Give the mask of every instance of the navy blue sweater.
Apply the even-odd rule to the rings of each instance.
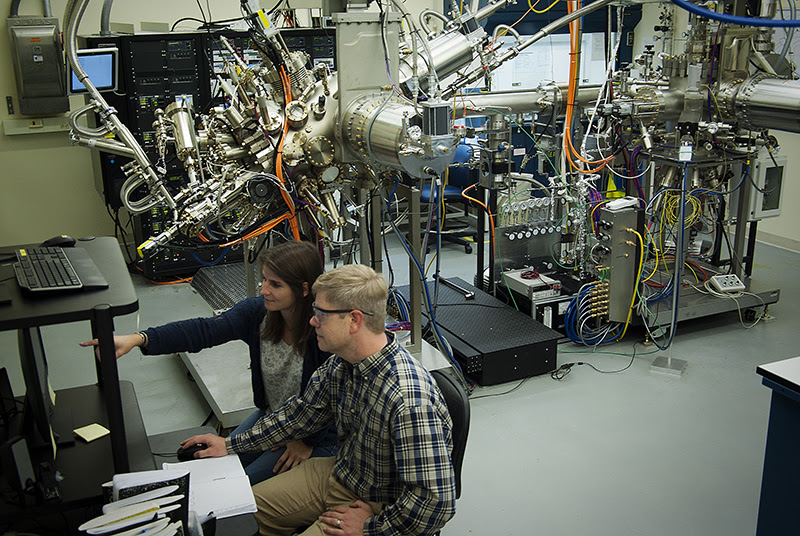
[[[170,323],[156,328],[148,328],[145,332],[149,340],[147,348],[141,347],[142,353],[154,355],[182,352],[196,352],[235,340],[241,340],[249,346],[251,378],[255,406],[265,411],[268,406],[264,389],[261,362],[261,346],[260,327],[266,313],[262,297],[253,297],[241,301],[225,312],[215,317],[198,318]],[[318,349],[316,338],[312,337],[308,342],[304,358],[299,395],[304,391],[312,373],[331,355]],[[303,439],[308,446],[322,446],[335,445],[337,441],[335,426]],[[279,408],[269,408],[274,411]]]

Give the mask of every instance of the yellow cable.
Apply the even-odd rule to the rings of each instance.
[[[530,10],[534,12],[534,13],[541,14],[545,13],[555,6],[559,1],[560,0],[556,0],[546,8],[544,10],[540,11],[533,9],[534,4],[532,5],[530,0],[528,0],[528,3]]]
[[[493,247],[492,248],[491,254],[494,258],[496,247],[496,243],[494,222],[494,218],[492,214],[487,205],[475,198],[469,197],[466,193],[477,186],[477,184],[473,184],[462,190],[461,195],[465,198],[481,206],[485,211],[488,216],[490,225],[490,230],[492,239],[491,242]],[[479,240],[483,240],[483,237],[478,237]]]
[[[697,283],[701,283],[700,282],[699,278],[696,272],[688,262],[684,262],[684,265],[690,269],[694,275],[696,279]]]
[[[646,278],[641,282],[645,283],[658,271],[659,257],[659,250],[657,246],[653,243],[655,254],[655,264],[652,273]],[[648,229],[646,229],[646,233],[650,236],[652,243],[652,236]]]
[[[634,283],[635,287],[633,292],[630,306],[623,331],[618,340],[622,340],[626,333],[632,314],[640,278],[641,278],[643,268],[644,248],[644,241],[641,234],[633,229],[627,229],[636,235],[639,240],[640,246],[639,266],[637,276]]]
[[[594,214],[597,209],[602,205],[607,203],[611,201],[612,200],[604,200],[599,203],[594,207],[593,208],[590,214],[590,223],[592,227],[593,232],[595,231],[594,226]]]

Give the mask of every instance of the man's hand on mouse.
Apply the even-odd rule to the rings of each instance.
[[[195,458],[220,457],[227,455],[227,451],[225,439],[219,436],[212,434],[204,434],[202,435],[193,436],[185,440],[180,443],[181,447],[185,448],[198,443],[203,443],[207,445],[206,449],[199,451],[195,454]]]

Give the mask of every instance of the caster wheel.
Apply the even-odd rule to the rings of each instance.
[[[472,246],[468,244],[466,245],[465,246],[465,250],[466,254],[471,254],[473,250]]]

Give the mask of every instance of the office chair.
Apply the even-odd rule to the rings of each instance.
[[[447,204],[462,204],[466,215],[470,202],[461,195],[462,190],[475,182],[475,171],[462,167],[456,167],[449,170],[448,184],[442,189],[442,196],[445,206],[445,213]],[[446,215],[442,215],[442,227],[439,231],[439,224],[435,220],[431,234],[440,235],[442,240],[462,245],[468,255],[472,252],[472,243],[463,237],[470,237],[474,241],[478,241],[477,230],[468,225],[458,228],[448,227]],[[472,155],[472,146],[465,144],[460,144],[456,150],[453,163],[463,163],[469,161]],[[439,191],[434,190],[434,195],[431,195],[432,184],[428,183],[422,189],[420,196],[421,203],[430,203],[432,199],[438,200]]]
[[[470,420],[470,406],[467,394],[456,378],[443,370],[435,370],[431,372],[444,398],[453,423],[452,437],[453,443],[453,448],[451,457],[455,475],[456,494],[454,498],[459,499],[461,492],[461,472],[469,430]],[[295,530],[291,536],[295,536],[302,533],[307,527]],[[440,536],[440,531],[436,531],[435,536]]]
[[[470,424],[470,406],[467,394],[456,378],[442,370],[435,370],[431,372],[444,398],[453,422],[452,438],[453,442],[452,460],[456,482],[456,500],[461,496],[461,473]],[[441,534],[437,531],[436,535]]]

